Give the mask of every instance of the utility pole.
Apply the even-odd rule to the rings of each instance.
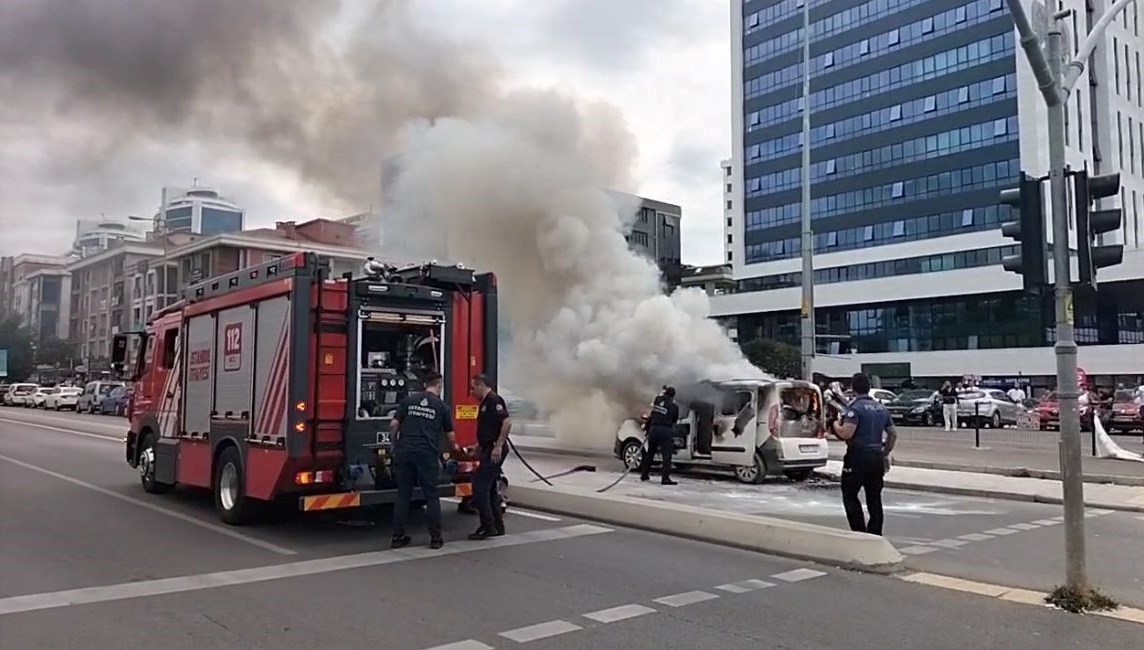
[[[1062,33],[1059,21],[1071,12],[1066,11],[1053,14],[1045,40],[1045,51],[1041,50],[1038,37],[1031,26],[1020,0],[1007,0],[1019,36],[1046,104],[1048,113],[1049,169],[1053,242],[1053,258],[1055,297],[1057,387],[1060,407],[1060,453],[1065,531],[1067,587],[1079,591],[1088,591],[1085,545],[1082,458],[1078,407],[1079,389],[1077,378],[1077,348],[1074,331],[1073,298],[1070,273],[1067,205],[1064,109],[1067,100],[1093,51],[1108,25],[1132,0],[1117,0],[1093,27],[1076,57],[1067,64],[1067,72],[1063,70]]]
[[[803,30],[802,53],[803,68],[802,89],[802,123],[801,210],[801,258],[802,264],[801,281],[802,287],[801,310],[801,357],[802,380],[813,381],[813,362],[815,354],[814,283],[813,252],[813,237],[811,207],[811,171],[810,142],[811,138],[810,115],[810,85],[811,69],[810,46],[810,0],[803,0]]]

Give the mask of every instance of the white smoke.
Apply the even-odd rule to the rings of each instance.
[[[476,117],[441,119],[408,132],[396,177],[386,196],[384,244],[389,251],[460,262],[498,274],[501,301],[512,330],[518,390],[550,414],[558,436],[566,442],[608,446],[620,421],[637,413],[663,384],[687,384],[703,379],[725,379],[760,375],[710,316],[707,295],[695,289],[663,295],[656,265],[629,250],[621,230],[629,215],[603,188],[625,185],[633,154],[632,139],[613,108],[580,105],[554,92],[522,92],[505,96]]]

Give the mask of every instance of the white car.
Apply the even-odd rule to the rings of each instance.
[[[53,387],[40,387],[36,391],[30,398],[25,399],[24,406],[30,408],[44,408],[45,401],[48,396],[56,392],[60,389]]]
[[[1015,402],[1003,391],[996,389],[987,389],[975,388],[958,392],[958,416],[959,422],[968,427],[981,426],[997,429],[1007,425],[1017,425],[1020,416],[1027,410],[1023,405]]]
[[[25,401],[30,398],[35,394],[39,387],[38,385],[29,383],[18,383],[11,386],[4,400],[6,405],[15,406],[23,406]]]
[[[44,401],[44,409],[56,410],[69,409],[76,410],[78,398],[84,389],[77,387],[61,387],[54,393],[47,396]]]

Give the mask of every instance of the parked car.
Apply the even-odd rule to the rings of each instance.
[[[1114,394],[1112,408],[1107,428],[1108,433],[1119,432],[1130,433],[1137,430],[1144,432],[1144,418],[1142,418],[1141,407],[1136,403],[1134,392],[1130,390],[1117,390]]]
[[[44,408],[46,397],[55,393],[60,389],[53,387],[44,387],[40,386],[37,390],[31,397],[25,400],[24,406],[31,408]]]
[[[100,400],[99,405],[98,412],[103,415],[125,416],[128,394],[128,390],[126,386],[118,386]]]
[[[92,381],[85,386],[77,401],[76,408],[77,412],[86,412],[94,414],[98,412],[99,405],[101,400],[117,387],[124,386],[123,382],[113,381]]]
[[[44,402],[44,409],[57,410],[69,409],[76,410],[78,398],[83,391],[81,387],[69,387],[60,387],[55,393],[47,396]]]
[[[890,413],[895,424],[933,426],[942,423],[942,408],[940,400],[936,392],[928,389],[908,389],[902,391],[892,400],[885,405]]]
[[[884,389],[874,388],[870,390],[869,395],[874,399],[886,405],[895,400],[897,396],[894,392]],[[846,390],[843,395],[849,400],[854,399],[855,393],[851,390]]]
[[[998,389],[981,389],[977,388],[958,392],[958,421],[968,426],[984,426],[998,429],[1006,425],[1016,425],[1020,416],[1025,412],[1025,406],[1013,401],[1005,392]]]
[[[17,383],[11,385],[8,392],[4,395],[4,404],[10,406],[22,406],[26,400],[35,394],[39,387],[38,385],[29,383]]]
[[[1033,411],[1037,417],[1040,430],[1059,429],[1060,424],[1059,405],[1057,394],[1053,391],[1039,401]],[[1079,405],[1080,425],[1082,431],[1091,431],[1093,426],[1093,409],[1087,405]]]

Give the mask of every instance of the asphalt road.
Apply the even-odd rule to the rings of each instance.
[[[475,522],[450,512],[444,549],[385,550],[388,526],[296,516],[241,529],[219,526],[206,496],[189,491],[158,498],[143,493],[112,437],[119,421],[36,415],[39,427],[10,421],[34,417],[0,412],[0,646],[7,650],[160,646],[172,650],[186,648],[377,647],[389,650],[532,648],[868,648],[881,650],[970,647],[1041,648],[1133,647],[1140,639],[1140,626],[1096,617],[1077,617],[1050,610],[907,583],[895,578],[858,574],[695,542],[570,519],[510,511],[510,535],[486,544],[459,541]]]

